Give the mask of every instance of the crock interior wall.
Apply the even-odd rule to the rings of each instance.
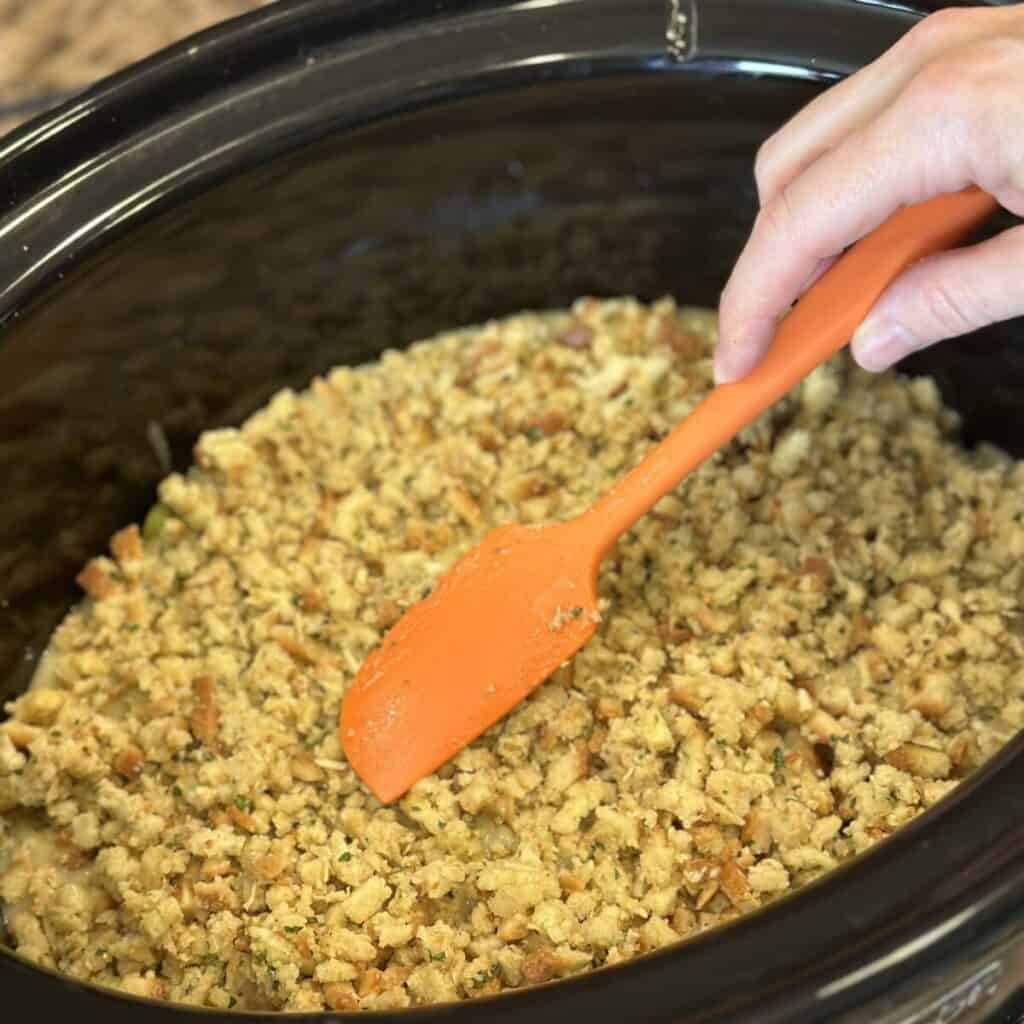
[[[0,691],[5,698],[24,686],[46,634],[76,595],[72,576],[87,558],[103,549],[112,530],[144,513],[162,473],[147,427],[159,423],[179,467],[187,465],[195,437],[206,427],[238,422],[282,385],[300,385],[333,364],[359,362],[439,330],[529,308],[562,306],[581,295],[675,296],[682,303],[714,304],[757,208],[751,163],[758,144],[817,91],[817,84],[793,79],[710,76],[688,73],[561,82],[421,109],[315,144],[181,205],[109,248],[0,333],[0,471],[6,490],[0,509]],[[945,347],[921,359],[919,367],[939,374],[946,395],[965,414],[968,441],[983,437],[1023,451],[1014,422],[1024,391],[1024,349],[1010,345],[1019,325],[1010,325],[965,344]]]

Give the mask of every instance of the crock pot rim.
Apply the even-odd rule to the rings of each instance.
[[[241,108],[249,90],[271,90],[273,76],[293,80],[338,60],[337,50],[386,36],[392,41],[405,30],[477,18],[513,25],[540,12],[560,12],[585,4],[589,13],[610,8],[603,0],[283,0],[207,29],[125,69],[21,126],[0,142],[0,189],[6,209],[0,208],[0,245],[14,265],[6,280],[0,278],[0,327],[101,241],[163,210],[172,188],[175,202],[246,168],[240,150],[259,148],[262,160],[300,145],[303,127],[296,124],[260,136],[259,119]],[[155,182],[114,211],[101,201],[80,218],[87,222],[72,240],[55,241],[53,225],[65,223],[67,204],[91,205],[89,187],[118,157],[128,155],[143,139],[170,152],[173,138],[199,109],[208,117],[217,108],[229,108],[238,125],[247,124],[245,146],[221,153],[212,132],[207,146],[200,129],[192,155],[177,147],[178,166],[173,180]],[[681,0],[695,7],[701,49],[687,65],[687,74],[749,73],[742,63],[751,54],[730,52],[729,21],[749,21],[753,11],[768,24],[773,10],[798,12],[806,19],[835,17],[857,11],[888,15],[906,28],[922,7],[897,0]],[[629,7],[633,29],[641,25],[649,73],[672,71],[675,64],[665,48],[666,0],[641,0]],[[802,62],[781,59],[760,68],[759,74],[792,75],[825,83],[837,77],[827,55]],[[546,68],[513,67],[485,74],[469,60],[477,89],[494,89],[544,80]],[[416,83],[416,96],[406,94],[399,109],[408,110],[441,98],[437,85],[427,89]],[[718,26],[726,50],[708,39],[707,13],[732,8]],[[332,97],[321,93],[307,123],[336,116]],[[440,78],[440,87],[451,95],[465,95],[466,84]],[[614,71],[615,52],[599,57],[605,73]],[[620,52],[635,55],[641,39],[630,39]],[[578,54],[569,43],[563,57]],[[854,69],[840,59],[841,72]],[[773,37],[762,34],[764,48]],[[916,0],[929,8],[934,0]]]

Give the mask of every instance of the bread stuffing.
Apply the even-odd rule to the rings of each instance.
[[[601,570],[601,618],[595,638],[516,710],[395,804],[383,808],[362,786],[342,755],[336,721],[344,689],[385,631],[494,525],[566,518],[583,510],[710,391],[715,314],[662,302],[580,299],[570,311],[523,314],[430,339],[361,367],[333,369],[300,394],[285,390],[238,429],[211,430],[197,442],[193,469],[166,479],[145,522],[122,529],[78,577],[87,598],[58,627],[32,686],[0,725],[0,899],[10,943],[27,959],[126,993],[206,1007],[293,1011],[390,1009],[464,999],[530,986],[622,961],[722,925],[784,896],[879,842],[939,800],[1001,748],[1024,723],[1024,467],[993,448],[964,449],[956,441],[957,421],[930,380],[867,375],[842,356],[819,369],[624,536]]]

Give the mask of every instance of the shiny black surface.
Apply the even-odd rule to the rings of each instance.
[[[359,361],[440,329],[522,309],[566,304],[579,294],[675,295],[680,301],[713,304],[754,214],[751,160],[759,143],[817,90],[878,54],[914,22],[911,6],[839,0],[705,0],[687,62],[675,63],[664,50],[665,10],[660,0],[306,2],[275,7],[186,43],[73,101],[0,145],[0,372],[0,683],[9,694],[23,685],[48,630],[74,597],[73,574],[112,531],[147,507],[163,468],[152,424],[167,438],[174,462],[183,465],[201,428],[237,421],[285,383],[300,385],[330,364]],[[871,1016],[904,985],[914,992],[1019,924],[1024,900],[1024,754],[1019,743],[942,806],[831,880],[724,931],[620,968],[488,1002],[488,1020],[665,1020],[834,1021],[856,1006]],[[965,419],[965,440],[989,439],[1024,452],[1017,426],[1024,390],[1019,323],[924,357]],[[48,1012],[102,1013],[110,1021],[184,1020],[181,1009],[137,1003],[48,975],[0,952],[0,987]],[[479,1019],[480,1003],[422,1011],[429,1019]]]

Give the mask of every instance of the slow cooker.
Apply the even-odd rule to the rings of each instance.
[[[73,575],[117,527],[140,516],[168,468],[186,465],[200,429],[238,421],[282,386],[447,328],[525,309],[565,305],[579,295],[673,295],[683,303],[713,304],[757,208],[751,162],[759,143],[815,93],[878,55],[938,3],[872,0],[299,0],[284,2],[192,38],[86,92],[0,141],[0,688],[5,698],[24,688],[48,633],[75,597]],[[870,1022],[908,1024],[1024,1021],[1024,742],[1020,739],[938,806],[860,859],[820,882],[740,922],[622,966],[496,998],[386,1015],[388,1021]],[[931,373],[964,419],[964,442],[993,441],[1023,456],[1024,330],[1013,322],[920,356],[911,369]],[[41,969],[0,948],[0,986],[7,1013],[161,1022],[263,1015],[198,1011],[121,996]]]

